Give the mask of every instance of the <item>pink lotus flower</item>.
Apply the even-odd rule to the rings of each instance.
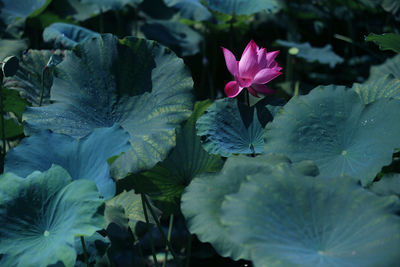
[[[282,69],[275,60],[276,57],[280,51],[267,52],[266,48],[259,48],[255,42],[251,40],[245,49],[239,61],[238,62],[232,52],[227,49],[222,47],[227,67],[229,71],[234,77],[235,80],[227,83],[225,87],[225,92],[228,97],[232,98],[236,96],[245,88],[255,97],[259,97],[257,93],[264,94],[272,94],[276,91],[264,85],[281,74],[280,70]]]

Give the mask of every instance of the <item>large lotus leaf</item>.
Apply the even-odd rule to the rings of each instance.
[[[264,11],[269,13],[278,11],[280,5],[278,0],[273,0],[207,0],[207,3],[210,9],[223,13],[227,14],[248,15],[255,13]]]
[[[250,259],[250,251],[240,243],[234,242],[230,237],[220,219],[221,206],[226,197],[231,194],[236,193],[239,189],[241,184],[245,181],[247,176],[256,173],[268,173],[281,164],[289,164],[290,162],[286,157],[275,155],[264,155],[253,158],[242,156],[233,156],[228,158],[222,170],[216,174],[204,174],[196,177],[186,189],[182,197],[181,209],[186,219],[189,231],[195,234],[203,242],[210,242],[219,254],[226,257],[231,257],[236,260],[239,259]],[[298,170],[300,171],[306,169],[307,173],[310,168],[303,165]]]
[[[208,172],[214,172],[220,170],[222,166],[222,161],[220,156],[208,154],[203,148],[201,144],[200,137],[196,135],[195,125],[197,120],[204,112],[210,104],[210,101],[205,101],[196,103],[194,112],[182,128],[177,135],[177,142],[176,146],[164,161],[158,164],[151,170],[126,178],[130,183],[134,184],[135,191],[145,193],[151,196],[155,200],[177,204],[184,189],[197,174]]]
[[[178,21],[174,20],[150,20],[140,28],[147,39],[155,40],[172,49],[177,53],[182,56],[191,56],[199,53],[200,49],[200,45],[202,41],[202,36],[197,32],[188,26]]]
[[[212,15],[211,14],[206,7],[202,5],[200,0],[164,0],[165,4],[170,7],[172,7],[178,9],[181,16],[188,19],[196,21],[200,21],[207,20],[211,19]]]
[[[27,44],[26,40],[22,40],[4,39],[0,39],[0,61],[3,61],[3,59],[9,56],[20,56],[21,52],[27,48]]]
[[[372,183],[369,189],[373,192],[379,195],[387,196],[390,195],[396,195],[400,198],[400,174],[398,173],[388,173],[383,176],[379,181]]]
[[[235,153],[250,154],[260,153],[263,151],[264,139],[263,141],[264,127],[267,122],[272,119],[263,101],[258,102],[256,106],[250,108],[245,104],[236,101],[236,99],[225,98],[216,101],[208,108],[206,113],[197,122],[197,134],[203,137],[203,146],[205,150],[212,154],[218,154],[227,157]]]
[[[50,90],[53,80],[53,74],[49,71],[44,71],[45,68],[53,55],[62,56],[63,52],[59,50],[54,51],[46,50],[30,50],[24,54],[20,63],[17,73],[13,76],[4,79],[4,85],[5,87],[19,91],[21,96],[34,105],[38,107],[42,93],[42,87],[43,89],[43,93],[42,104],[50,104]]]
[[[34,16],[40,13],[50,4],[51,0],[0,0],[0,18],[6,25],[15,23],[14,22],[19,19],[24,20],[29,16]]]
[[[63,23],[54,23],[44,29],[43,34],[43,38],[45,42],[51,42],[54,47],[59,47],[69,49],[71,49],[78,44],[78,43],[93,37],[98,37],[101,35],[98,33],[90,30],[86,28],[71,24]]]
[[[352,88],[358,93],[363,103],[367,104],[379,99],[386,98],[391,98],[400,99],[400,80],[395,78],[391,75],[386,75],[382,77],[362,84],[355,83]]]
[[[90,39],[79,44],[74,48],[73,53],[67,54],[63,62],[58,65],[55,72],[56,76],[51,91],[51,99],[55,103],[37,108],[28,108],[24,115],[26,121],[25,130],[29,133],[42,129],[48,129],[75,137],[81,137],[86,135],[96,128],[109,127],[118,122],[130,135],[131,149],[114,161],[111,171],[113,177],[122,178],[129,172],[136,172],[153,167],[158,162],[164,159],[169,151],[175,144],[175,129],[181,122],[189,117],[192,106],[192,96],[191,91],[193,83],[188,70],[180,59],[168,49],[154,42],[132,37],[128,37],[120,41],[114,36],[107,34],[97,38]]]
[[[50,168],[54,164],[59,165],[67,170],[74,180],[81,179],[88,179],[95,182],[101,195],[106,199],[113,197],[116,190],[115,184],[109,175],[109,166],[106,160],[113,156],[118,155],[129,150],[129,135],[117,125],[111,128],[105,128],[95,129],[92,133],[85,137],[78,139],[69,136],[48,131],[44,131],[30,137],[23,139],[19,145],[7,153],[5,161],[5,172],[12,172],[22,177],[26,176],[35,170],[44,171]]]
[[[400,111],[400,100],[386,98],[377,100],[367,105],[362,104],[357,93],[342,86],[319,86],[305,96],[293,97],[276,116],[273,122],[267,126],[266,134],[265,153],[283,153],[295,161],[308,159],[315,161],[320,170],[321,175],[333,177],[346,175],[359,178],[364,186],[370,183],[383,166],[391,163],[394,148],[400,147],[400,141],[398,137],[400,130],[400,119],[397,115]]]
[[[400,79],[400,55],[397,55],[387,60],[383,63],[384,64],[372,66],[370,70],[370,75],[368,79],[369,81],[378,79],[389,74],[392,74],[395,78]]]
[[[373,42],[378,45],[381,50],[391,50],[397,52],[395,53],[400,53],[400,35],[392,33],[388,33],[380,35],[374,34],[375,33],[370,33],[365,39],[366,41]]]
[[[292,171],[285,164],[276,168],[270,173],[259,173],[248,176],[248,182],[243,184],[237,194],[229,195],[222,206],[221,219],[232,239],[248,247],[251,252],[251,259],[256,267],[285,267],[292,266],[315,267],[344,266],[342,267],[395,266],[400,260],[400,217],[395,215],[394,208],[398,203],[398,199],[394,197],[379,197],[367,191],[358,185],[355,179],[312,177],[306,177]]]
[[[297,57],[303,58],[309,62],[317,61],[322,64],[328,64],[332,69],[337,64],[343,63],[343,58],[337,55],[332,49],[332,45],[327,45],[321,48],[312,47],[309,43],[297,43],[280,40],[276,40],[280,45],[291,48],[294,47],[298,49]]]
[[[96,212],[103,202],[99,197],[96,186],[92,181],[81,179],[83,180],[72,181],[68,173],[62,168],[57,165],[43,173],[36,171],[24,179],[9,173],[0,176],[0,222],[2,226],[0,230],[0,253],[5,254],[5,260],[11,260],[14,266],[46,266],[60,261],[67,267],[75,265],[76,253],[74,246],[74,237],[79,236],[91,236],[95,231],[100,230],[103,224],[103,216]]]

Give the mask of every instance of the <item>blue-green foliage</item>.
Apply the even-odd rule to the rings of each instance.
[[[100,37],[100,34],[80,26],[64,23],[54,23],[44,29],[43,34],[43,41],[52,43],[54,47],[59,48],[71,49],[79,43],[93,37]]]
[[[116,124],[113,128],[107,128],[95,129],[92,133],[85,137],[78,139],[65,135],[44,131],[30,137],[25,138],[17,147],[13,149],[6,155],[5,166],[5,172],[12,172],[24,178],[35,170],[44,171],[50,168],[52,164],[56,164],[66,169],[74,180],[81,179],[88,179],[95,182],[100,193],[106,200],[114,196],[116,188],[114,182],[109,175],[109,167],[107,159],[127,151],[130,147],[129,142],[129,135]]]
[[[166,157],[168,152],[175,144],[175,128],[190,115],[192,107],[192,96],[191,91],[193,82],[181,59],[168,49],[154,42],[130,37],[120,40],[111,35],[103,35],[99,38],[89,39],[75,47],[72,53],[67,54],[63,62],[56,67],[56,76],[51,92],[51,99],[55,103],[37,108],[28,108],[24,115],[26,122],[26,133],[32,134],[42,129],[50,129],[55,132],[69,135],[75,137],[81,137],[90,133],[94,128],[110,127],[117,123],[130,134],[131,149],[113,162],[112,171],[113,177],[123,177],[130,172],[137,172],[151,167]]]
[[[21,178],[11,173],[0,176],[0,222],[2,226],[0,230],[0,253],[4,255],[0,262],[0,266],[45,266],[59,262],[68,267],[74,266],[77,254],[74,247],[75,236],[90,236],[102,227],[104,220],[103,215],[97,213],[98,208],[102,205],[103,201],[99,198],[99,194],[94,182],[84,179],[73,181],[66,170],[58,166],[54,166],[47,171],[42,173],[37,170],[25,178]]]

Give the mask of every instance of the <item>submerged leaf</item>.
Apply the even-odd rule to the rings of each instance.
[[[24,179],[9,173],[4,174],[0,179],[0,222],[2,226],[0,230],[0,253],[5,254],[0,264],[12,262],[14,266],[45,266],[59,262],[68,267],[74,266],[77,254],[74,247],[74,237],[79,236],[90,236],[103,226],[103,216],[96,212],[103,202],[99,197],[96,186],[92,181],[82,179],[73,182],[66,171],[60,167],[54,166],[46,172],[34,172]]]
[[[283,153],[295,161],[306,160],[314,160],[320,170],[321,175],[332,177],[347,175],[360,179],[363,185],[369,184],[384,165],[391,164],[394,149],[400,146],[398,135],[400,131],[400,119],[397,115],[400,111],[400,101],[389,98],[383,98],[366,105],[362,103],[358,94],[352,90],[347,90],[344,86],[319,86],[305,96],[293,97],[275,117],[273,122],[267,126],[265,138],[265,153]]]
[[[192,107],[192,96],[191,91],[193,82],[189,73],[182,60],[168,49],[154,42],[130,37],[120,40],[108,33],[100,37],[87,40],[77,45],[71,53],[67,54],[63,62],[58,65],[55,72],[56,76],[51,91],[51,99],[55,103],[37,108],[28,108],[24,115],[26,121],[25,132],[31,133],[46,129],[76,137],[81,137],[86,135],[96,128],[110,127],[116,123],[121,125],[123,129],[130,134],[131,149],[113,162],[111,169],[112,176],[119,178],[125,177],[127,173],[135,173],[152,167],[167,156],[168,152],[175,144],[175,128],[190,115]]]
[[[89,135],[80,139],[76,139],[66,135],[53,133],[49,131],[44,131],[30,137],[23,139],[19,145],[7,153],[5,161],[5,172],[12,172],[20,176],[24,177],[36,170],[44,171],[50,168],[54,163],[66,169],[74,180],[81,179],[88,179],[95,182],[101,195],[106,199],[113,197],[116,189],[115,184],[109,175],[109,167],[107,160],[110,156],[118,155],[129,150],[129,135],[117,125],[111,128],[104,128],[96,129]]]

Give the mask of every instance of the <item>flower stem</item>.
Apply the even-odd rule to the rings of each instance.
[[[148,231],[150,239],[152,254],[155,265],[155,266],[159,267],[157,259],[154,245],[154,241],[153,237],[149,220],[146,207],[146,198],[144,194],[142,192],[141,197],[143,209],[144,214]]]
[[[84,236],[80,236],[80,238],[81,242],[84,255],[84,258],[86,266],[89,267],[88,258],[88,256],[86,246],[84,240]]]
[[[170,243],[172,232],[174,218],[174,215],[172,214],[171,213],[169,223],[169,227],[168,232],[167,239]],[[165,252],[165,257],[162,267],[165,267],[168,260],[168,246],[166,243]]]
[[[246,90],[245,98],[246,104],[247,102],[248,107],[250,107],[250,97],[249,92],[250,91]]]
[[[4,163],[6,151],[6,145],[5,130],[4,113],[3,108],[4,110],[3,103],[4,99],[3,98],[3,74],[1,71],[0,76],[0,106],[1,126],[1,131],[2,147],[1,160],[0,173],[3,173],[4,169]]]
[[[161,234],[167,245],[169,250],[173,256],[177,266],[181,266],[181,263],[177,255],[172,248],[171,244],[168,239],[160,224],[157,217],[150,204],[146,197],[145,198],[143,193],[142,195],[142,200],[147,206],[148,207],[153,218],[156,223],[158,229]]]

